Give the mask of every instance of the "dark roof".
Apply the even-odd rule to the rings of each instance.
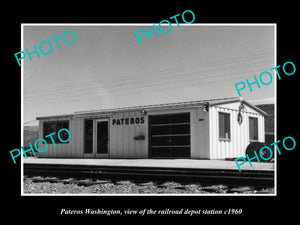
[[[123,111],[143,110],[143,109],[147,110],[154,109],[160,108],[158,109],[171,108],[184,107],[184,108],[188,107],[199,106],[208,104],[211,105],[224,104],[226,103],[239,101],[240,98],[236,97],[232,97],[234,98],[227,98],[213,99],[203,100],[193,101],[174,103],[156,104],[150,105],[136,106],[119,108],[107,109],[96,110],[82,111],[75,112],[75,114],[97,113],[107,113]]]

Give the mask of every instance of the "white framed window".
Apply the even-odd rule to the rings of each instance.
[[[250,142],[254,142],[258,141],[258,118],[254,117],[249,117],[249,136]]]
[[[228,142],[231,138],[230,123],[230,115],[229,113],[219,112],[218,117],[219,115],[219,140],[228,140]]]

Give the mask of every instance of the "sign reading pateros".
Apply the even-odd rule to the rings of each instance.
[[[112,119],[112,125],[125,125],[144,124],[145,120],[145,118],[143,117],[128,117],[126,118],[116,119]]]

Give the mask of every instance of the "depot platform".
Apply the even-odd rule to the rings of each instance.
[[[99,159],[65,158],[44,158],[30,157],[26,159],[24,158],[22,159],[24,164],[38,164],[73,165],[105,166],[126,167],[134,167],[171,168],[201,169],[214,169],[218,170],[222,169],[227,170],[238,170],[237,166],[235,161],[225,160],[216,160],[194,159]],[[255,170],[270,171],[274,171],[275,167],[274,163],[259,162],[252,162],[252,168],[249,163],[250,162],[245,162],[245,164],[241,165],[241,170]]]

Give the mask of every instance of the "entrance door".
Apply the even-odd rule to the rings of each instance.
[[[94,156],[94,136],[94,120],[92,119],[87,119],[85,120],[84,121],[84,157],[91,158],[95,157]]]
[[[190,158],[190,113],[182,113],[178,114],[171,114],[157,115],[149,116],[149,132],[150,136],[149,141],[150,141],[149,146],[150,158]]]
[[[91,158],[107,158],[109,153],[109,119],[86,119],[84,123],[84,157]]]
[[[109,119],[99,119],[97,120],[96,121],[96,135],[95,141],[94,150],[96,157],[100,157],[100,158],[104,157],[104,158],[108,157],[109,149]]]

